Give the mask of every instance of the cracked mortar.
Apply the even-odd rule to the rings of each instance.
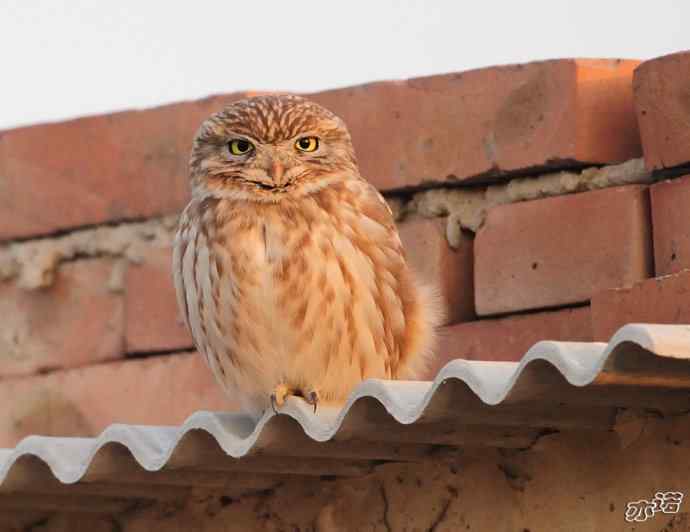
[[[462,228],[476,232],[482,225],[489,209],[499,205],[629,184],[652,183],[652,175],[644,169],[644,159],[634,159],[618,165],[588,168],[579,172],[565,171],[530,177],[516,178],[504,184],[458,188],[439,188],[418,192],[407,198],[392,196],[386,198],[397,222],[403,221],[407,215],[415,213],[424,217],[447,217],[446,236],[451,246],[456,248],[460,245]],[[19,286],[29,290],[50,287],[60,263],[81,258],[109,256],[124,259],[116,263],[107,287],[114,291],[120,291],[127,262],[141,263],[143,251],[149,247],[167,247],[172,244],[177,222],[177,215],[140,222],[75,230],[66,235],[0,245],[0,281],[17,278]]]

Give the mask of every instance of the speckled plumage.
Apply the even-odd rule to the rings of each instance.
[[[423,367],[432,347],[438,315],[432,291],[418,285],[408,268],[390,209],[376,190],[360,176],[348,131],[340,119],[319,105],[296,96],[272,95],[237,101],[204,122],[196,136],[191,158],[192,200],[182,214],[174,248],[173,269],[179,305],[199,351],[205,356],[218,381],[255,416],[269,406],[271,394],[280,389],[278,405],[285,395],[300,395],[324,402],[342,401],[356,384],[367,378],[413,378]],[[255,146],[249,154],[233,155],[227,145],[234,139],[248,140]],[[301,152],[294,142],[303,137],[318,138],[318,149],[310,153]]]

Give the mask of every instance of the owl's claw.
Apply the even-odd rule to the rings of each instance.
[[[275,414],[279,414],[277,409],[283,406],[287,397],[292,393],[288,386],[284,384],[279,384],[274,390],[270,397],[271,402],[271,406]]]
[[[284,384],[278,384],[270,396],[271,408],[275,414],[279,414],[278,409],[284,405],[288,396],[293,395],[301,395],[308,404],[312,405],[315,413],[316,413],[318,404],[320,399],[319,394],[315,389],[308,392],[292,389]]]
[[[313,409],[314,413],[316,413],[319,400],[319,395],[317,391],[313,390],[304,395],[304,399],[308,404],[313,405]]]

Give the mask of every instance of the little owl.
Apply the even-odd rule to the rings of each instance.
[[[190,162],[192,198],[181,217],[174,248],[173,272],[179,306],[198,348],[224,389],[255,417],[271,405],[281,407],[289,395],[300,396],[316,409],[317,402],[342,402],[355,385],[367,378],[397,379],[414,378],[423,369],[431,349],[438,316],[432,291],[418,283],[408,267],[392,215],[382,196],[360,175],[348,130],[342,120],[319,105],[297,96],[269,95],[237,101],[203,122],[194,141]]]

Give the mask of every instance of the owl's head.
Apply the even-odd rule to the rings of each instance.
[[[195,195],[220,197],[266,202],[279,202],[282,198],[307,195],[338,181],[359,176],[350,136],[343,121],[332,113],[314,102],[292,95],[263,95],[235,102],[206,120],[201,126],[195,138],[190,162],[192,190]]]

